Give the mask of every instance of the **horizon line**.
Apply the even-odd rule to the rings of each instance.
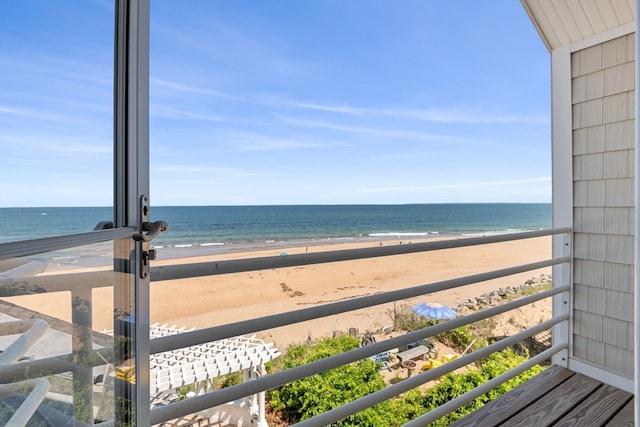
[[[278,206],[365,206],[399,206],[422,205],[486,205],[529,204],[545,204],[552,205],[552,202],[535,201],[525,202],[515,202],[504,201],[500,202],[418,202],[396,203],[297,203],[287,203],[265,204],[255,203],[257,204],[222,204],[184,205],[165,204],[152,205],[152,207],[255,207]],[[57,205],[53,206],[0,206],[0,209],[36,209],[59,208],[113,208],[113,206],[101,205]]]

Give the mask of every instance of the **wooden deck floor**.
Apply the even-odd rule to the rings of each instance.
[[[452,425],[457,427],[466,426],[582,426],[606,426],[617,427],[634,425],[634,406],[632,394],[560,367],[554,366]]]

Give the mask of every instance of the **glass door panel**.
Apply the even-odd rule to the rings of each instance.
[[[88,2],[27,0],[4,3],[0,21],[0,241],[0,424],[44,421],[50,425],[79,425],[114,419],[116,425],[148,425],[148,330],[148,313],[145,281],[140,269],[148,238],[143,222],[150,219],[141,207],[142,194],[148,195],[147,96],[148,0],[121,0]]]
[[[127,365],[116,363],[113,350],[113,287],[115,274],[111,265],[111,245],[102,244],[77,247],[72,250],[41,253],[36,256],[5,259],[0,262],[0,384],[0,426],[11,421],[21,425],[28,421],[34,425],[71,425],[74,420],[89,424],[113,419],[115,406],[114,389],[123,381],[132,381]]]
[[[34,210],[0,211],[0,240],[7,241],[91,231],[98,221],[110,219],[113,196],[113,83],[114,31],[113,27],[114,5],[110,2],[12,0],[3,3],[0,18],[0,143],[0,208],[39,208]],[[83,207],[104,206],[101,212],[86,212],[74,209],[67,212],[53,211],[40,207]]]

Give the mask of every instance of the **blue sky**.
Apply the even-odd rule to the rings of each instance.
[[[274,1],[152,0],[150,109],[151,199],[155,205],[208,205],[479,202],[549,202],[551,197],[550,114],[550,56],[518,1],[372,0]],[[112,198],[112,110],[113,6],[109,0],[7,0],[0,16],[0,206],[109,206]]]

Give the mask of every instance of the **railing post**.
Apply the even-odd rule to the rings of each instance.
[[[266,392],[262,391],[258,393],[258,402],[257,400],[258,408],[258,418],[256,421],[256,426],[259,427],[269,427],[269,426],[266,420],[265,399]],[[266,375],[266,369],[264,364],[260,364],[257,368],[257,372],[259,377]]]
[[[570,291],[559,294],[553,297],[553,311],[554,315],[568,315],[570,320],[556,325],[552,329],[552,345],[567,345],[566,349],[561,351],[553,356],[552,360],[554,364],[567,368],[569,364],[570,341],[572,322],[571,304],[572,294],[572,271],[573,262],[566,264],[557,265],[553,267],[553,287],[570,286]],[[554,256],[571,257],[572,253],[572,234],[568,233],[560,236],[554,236]]]
[[[72,338],[72,351],[76,365],[73,374],[73,394],[74,420],[87,424],[93,424],[93,371],[88,359],[91,355],[93,339],[92,326],[92,289],[88,287],[78,287],[71,291],[72,305],[71,303],[73,329]]]
[[[572,134],[571,75],[571,53],[568,46],[561,46],[552,51],[551,85],[555,94],[552,100],[552,109],[553,113],[552,124],[552,179],[553,183],[552,202],[552,224],[554,228],[566,227],[573,228],[573,175]],[[554,297],[553,302],[553,309],[554,315],[569,314],[570,318],[569,324],[561,324],[554,327],[552,331],[552,339],[554,345],[569,343],[569,350],[563,350],[552,358],[553,363],[567,368],[571,351],[571,337],[572,319],[571,315],[572,297],[571,291],[569,294],[561,294]],[[572,256],[572,233],[564,233],[553,237],[553,257]],[[568,264],[553,266],[553,280],[554,286],[572,285],[572,276],[573,260]]]

